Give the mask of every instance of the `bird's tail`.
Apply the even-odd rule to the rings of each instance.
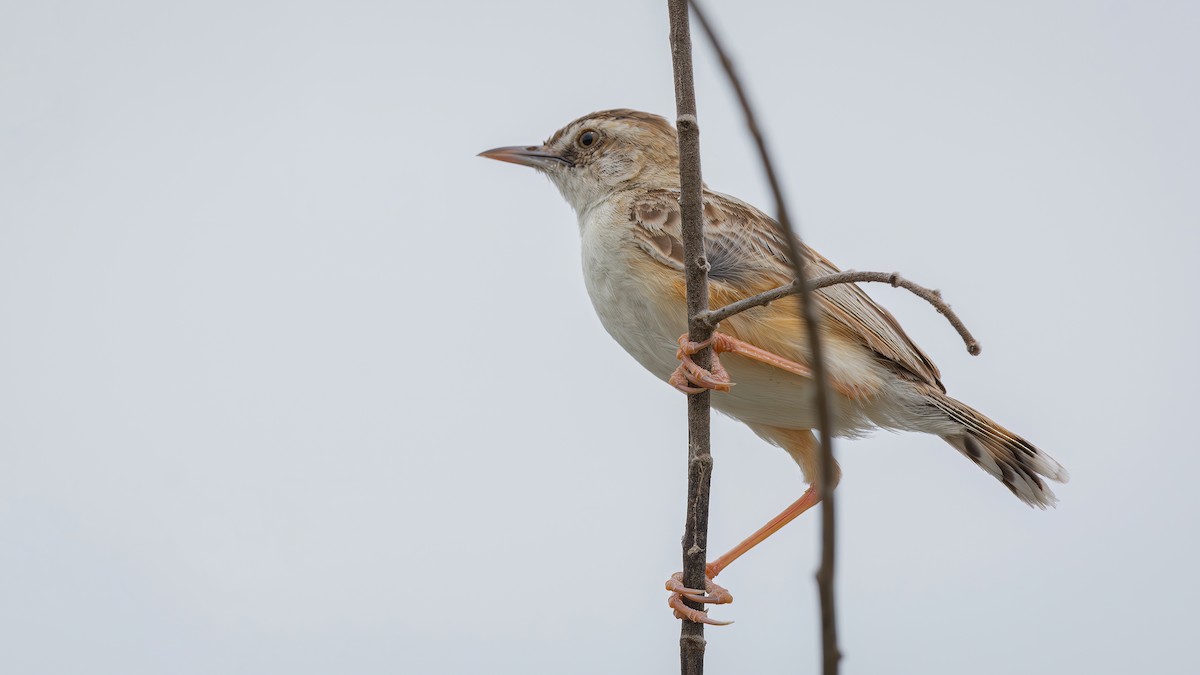
[[[962,433],[941,436],[951,445],[1001,482],[1020,499],[1029,505],[1044,509],[1055,504],[1057,498],[1046,484],[1046,479],[1064,483],[1069,479],[1068,472],[1055,460],[1028,442],[962,402],[944,395],[931,396],[933,405],[960,427]]]

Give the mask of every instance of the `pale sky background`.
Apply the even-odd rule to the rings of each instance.
[[[685,484],[685,399],[641,370],[601,329],[582,287],[575,216],[550,185],[531,171],[474,157],[491,146],[538,143],[573,117],[622,105],[674,116],[665,2],[22,2],[0,1],[0,672],[16,674],[407,673],[677,673],[677,633],[661,583],[678,567]],[[1200,5],[1193,2],[709,2],[750,83],[807,240],[842,267],[899,272],[943,291],[984,345],[972,358],[943,319],[901,290],[870,288],[940,365],[951,392],[1034,441],[1072,471],[1057,511],[1032,511],[937,438],[886,434],[841,444],[839,597],[845,673],[1194,673],[1200,560],[1196,404],[1200,230]],[[709,673],[814,673],[817,662],[817,517],[805,516],[721,575],[738,601],[713,613],[736,624],[709,632]],[[790,459],[727,418],[716,419],[712,546],[716,555],[792,501],[805,486]],[[713,188],[770,206],[741,121],[706,46],[696,46],[705,179]]]

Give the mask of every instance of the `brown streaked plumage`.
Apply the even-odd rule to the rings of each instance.
[[[705,190],[703,195],[705,224],[705,251],[711,267],[709,275],[712,306],[717,307],[790,283],[793,276],[786,245],[777,223],[754,208],[731,197]],[[893,316],[875,303],[857,285],[843,284],[819,290],[816,295],[822,314],[837,326],[837,339],[860,340],[863,345],[921,382],[945,391],[935,364],[910,340]],[[633,204],[631,219],[639,226],[633,234],[639,245],[653,258],[683,274],[679,190],[651,190]],[[744,335],[743,339],[760,346],[783,339],[779,353],[797,361],[808,361],[807,354],[791,353],[797,345],[795,335],[776,336],[768,329],[777,321],[799,315],[786,301],[729,319],[737,327],[723,332]],[[814,278],[841,270],[807,246],[803,247]]]
[[[746,423],[757,435],[789,452],[811,485],[794,504],[728,553],[709,564],[710,579],[739,556],[820,500],[812,484],[817,472],[816,418],[807,342],[794,297],[750,310],[723,321],[712,347],[721,355],[707,372],[689,360],[697,347],[679,336],[686,331],[676,134],[662,117],[622,108],[583,116],[557,131],[541,146],[499,148],[480,154],[491,158],[531,166],[548,175],[577,213],[582,236],[585,282],[600,319],[613,338],[653,374],[684,391],[713,388],[712,406]],[[1045,509],[1056,501],[1045,480],[1067,481],[1067,472],[1045,453],[967,405],[948,396],[936,365],[905,333],[895,318],[855,285],[843,284],[816,291],[829,375],[834,389],[834,433],[854,437],[876,427],[936,434],[997,479],[1025,503]],[[705,188],[703,197],[706,255],[710,264],[710,305],[718,307],[791,282],[785,237],[776,222],[753,206]],[[715,624],[705,613],[685,608],[680,598],[711,602],[731,601],[726,591],[712,584],[707,591],[683,588],[676,578],[667,583],[677,615]],[[810,248],[804,248],[813,277],[837,271],[835,266]]]

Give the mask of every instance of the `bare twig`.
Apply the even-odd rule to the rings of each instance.
[[[806,285],[802,285],[799,293],[802,318],[806,326],[814,378],[817,385],[817,407],[821,446],[820,476],[817,487],[822,498],[822,555],[817,577],[822,619],[823,671],[824,675],[837,675],[839,668],[840,654],[837,644],[834,592],[835,536],[835,501],[832,487],[834,461],[829,389],[813,295]],[[691,0],[691,5],[700,24],[717,54],[743,109],[749,130],[755,140],[776,205],[777,217],[785,233],[791,260],[796,272],[796,279],[806,279],[803,246],[796,230],[792,227],[781,188],[765,141],[757,123],[755,114],[733,65],[701,9],[695,1]]]
[[[668,0],[676,102],[681,184],[682,235],[683,240],[689,339],[697,342],[706,340],[712,335],[713,329],[695,320],[708,308],[707,262],[705,257],[702,223],[702,187],[699,150],[699,136],[693,78],[689,19],[687,0]],[[682,541],[684,584],[691,588],[704,588],[707,553],[707,537],[712,457],[710,451],[710,393],[706,391],[688,396],[688,495],[685,531]],[[705,643],[703,624],[684,619],[681,626],[680,649],[682,675],[703,675]],[[702,368],[711,368],[712,350],[706,348],[692,358]],[[698,609],[703,606],[686,599],[688,605]]]
[[[962,321],[941,296],[939,291],[924,287],[902,277],[897,273],[865,272],[849,270],[823,276],[808,280],[807,288],[811,291],[843,283],[876,282],[887,283],[895,287],[904,288],[930,303],[940,314],[944,315],[963,340],[969,353],[977,356],[982,349]],[[776,300],[801,292],[800,283],[794,282],[704,313],[696,319],[706,323],[714,330],[720,322],[754,307],[764,306]]]

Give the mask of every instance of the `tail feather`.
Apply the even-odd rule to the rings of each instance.
[[[1055,460],[1025,440],[963,403],[947,396],[939,394],[931,397],[933,405],[961,427],[962,433],[957,435],[942,435],[943,439],[1001,482],[1025,503],[1043,509],[1054,505],[1058,500],[1043,478],[1066,484],[1069,479],[1067,471]]]

